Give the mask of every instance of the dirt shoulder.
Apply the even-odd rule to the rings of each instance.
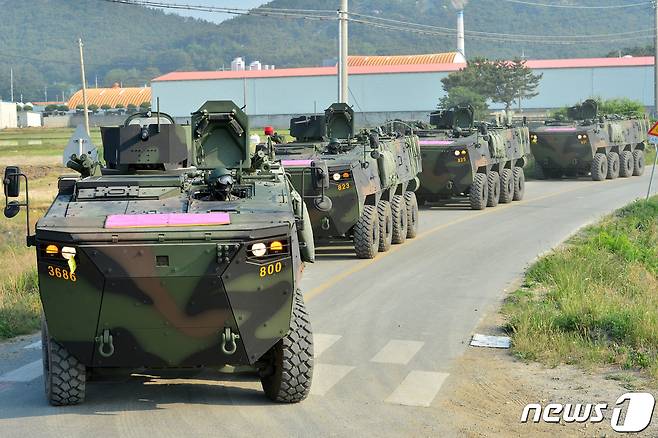
[[[536,363],[525,363],[514,358],[508,350],[469,347],[467,351],[457,362],[442,392],[440,406],[446,425],[454,430],[456,435],[469,437],[514,436],[553,437],[558,436],[607,437],[619,435],[610,427],[610,418],[615,401],[622,394],[633,391],[643,391],[658,395],[655,390],[647,389],[648,381],[636,374],[608,369],[584,370],[571,366],[560,366],[552,369]],[[582,424],[561,422],[557,424],[544,422],[523,424],[520,420],[524,407],[529,403],[539,403],[544,407],[550,403],[607,403],[609,407],[605,415],[606,419],[597,424],[586,423]],[[484,318],[476,332],[493,335],[502,335],[501,328],[505,319],[499,314],[494,313]],[[653,422],[640,436],[658,436],[658,415],[654,412]]]

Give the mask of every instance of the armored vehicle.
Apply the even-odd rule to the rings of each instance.
[[[591,175],[592,180],[599,181],[621,177],[639,176],[643,174],[645,165],[644,155],[647,144],[648,120],[644,118],[624,118],[616,116],[599,116],[597,102],[591,99],[568,109],[568,121],[553,120],[531,130],[531,148],[536,161],[536,167],[539,178],[559,178],[565,175],[572,177]]]
[[[150,115],[144,115],[145,122],[102,129],[104,165],[91,161],[88,148],[69,157],[69,166],[80,171],[80,175],[60,177],[57,197],[44,217],[38,221],[33,235],[28,228],[28,245],[36,247],[40,295],[43,306],[42,338],[45,391],[51,405],[69,405],[83,402],[87,379],[142,370],[166,375],[172,370],[216,369],[222,371],[252,371],[258,374],[267,397],[278,402],[298,402],[308,396],[313,370],[312,334],[308,316],[298,287],[304,262],[313,260],[299,251],[311,229],[304,230],[302,201],[287,182],[282,166],[273,160],[273,151],[252,151],[249,146],[247,117],[233,102],[209,101],[192,115],[191,136],[186,136],[185,128],[174,124],[153,124]],[[18,167],[7,167],[4,174],[5,215],[12,217],[28,204],[27,179]],[[25,201],[6,199],[20,197],[20,181],[26,181]]]
[[[292,143],[278,144],[276,150],[294,186],[307,201],[314,237],[319,240],[352,239],[357,257],[362,258],[374,258],[378,251],[388,251],[392,243],[401,244],[408,238],[414,238],[418,231],[418,206],[414,192],[418,187],[417,175],[421,170],[420,154],[417,137],[385,134],[375,131],[362,131],[355,134],[353,109],[345,104],[332,104],[323,115],[297,117],[291,120],[291,134],[296,140]]]
[[[474,121],[473,108],[469,106],[461,106],[435,112],[430,115],[430,126],[423,122],[417,123],[415,132],[419,138],[424,171],[420,174],[420,189],[416,192],[420,202],[433,202],[443,199],[465,196],[469,198],[471,208],[478,210],[523,199],[525,187],[525,178],[524,169],[529,157],[529,133],[527,127],[511,127],[483,123],[476,127]]]

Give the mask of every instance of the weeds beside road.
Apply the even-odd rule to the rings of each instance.
[[[507,328],[513,338],[513,351],[519,358],[543,362],[550,365],[573,364],[585,367],[612,366],[627,370],[639,370],[658,383],[658,197],[652,197],[649,202],[639,201],[621,209],[598,224],[588,227],[571,239],[562,247],[542,258],[528,270],[524,286],[510,296],[502,311],[508,318]]]

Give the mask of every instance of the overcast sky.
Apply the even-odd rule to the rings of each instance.
[[[186,0],[160,0],[165,3],[184,4],[202,5],[222,7],[233,8],[239,8],[244,9],[257,7],[268,2],[268,0]],[[192,11],[174,10],[168,9],[167,12],[174,12],[180,15],[189,16],[215,22],[220,22],[232,17],[234,15]]]

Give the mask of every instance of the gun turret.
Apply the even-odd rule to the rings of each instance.
[[[581,104],[578,104],[567,109],[567,117],[572,120],[594,120],[597,118],[598,110],[598,105],[596,101],[592,99],[588,99]]]
[[[455,130],[469,130],[473,129],[474,121],[474,111],[471,105],[459,106],[449,108],[449,109],[437,111],[430,114],[430,124],[434,126],[438,129]]]
[[[122,126],[112,127],[101,127],[101,134],[103,142],[103,153],[107,169],[118,171],[122,173],[143,170],[168,170],[187,166],[189,153],[189,132],[187,128],[176,124],[171,116],[164,113],[147,112],[134,114],[127,119]],[[160,123],[160,119],[165,119],[166,123]]]
[[[326,141],[331,138],[341,139],[344,140],[353,137],[355,133],[354,122],[354,111],[350,106],[344,103],[335,103],[326,109],[324,115],[303,116],[291,119],[290,124],[290,133],[298,142],[319,141]]]

